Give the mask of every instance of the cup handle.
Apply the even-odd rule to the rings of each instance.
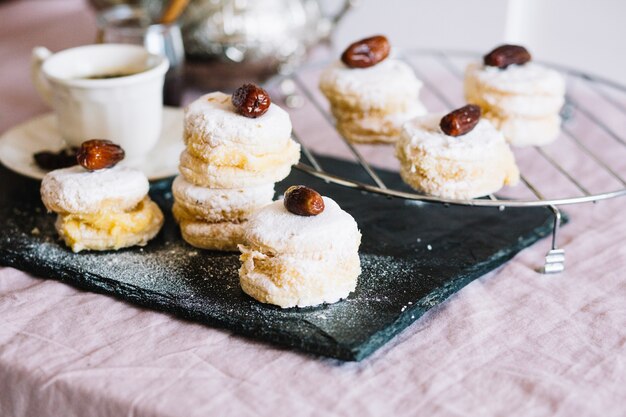
[[[47,104],[51,106],[52,100],[51,88],[47,80],[43,76],[41,69],[45,60],[52,55],[51,51],[44,47],[39,46],[34,48],[32,51],[31,60],[31,74],[32,80],[37,90],[41,97]]]

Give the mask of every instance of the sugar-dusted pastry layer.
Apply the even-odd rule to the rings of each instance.
[[[489,66],[476,62],[468,65],[465,75],[480,88],[499,93],[516,95],[541,96],[563,96],[565,93],[565,81],[562,75],[554,70],[533,62],[530,62],[523,65],[512,65],[504,69]]]
[[[186,150],[181,154],[179,167],[179,171],[187,181],[198,186],[216,188],[241,188],[252,187],[264,184],[278,182],[285,178],[289,174],[292,165],[296,164],[300,157],[300,145],[290,139],[287,147],[270,165],[258,170],[251,170],[236,166],[219,166],[211,164],[193,156]]]
[[[487,112],[491,112],[500,116],[517,117],[527,117],[531,118],[544,117],[547,115],[557,115],[564,103],[564,96],[536,96],[520,95],[496,93],[485,90],[477,90],[470,85],[466,85],[465,95],[467,102],[479,105],[483,109]]]
[[[501,131],[508,140],[511,145],[520,147],[527,146],[539,146],[546,145],[554,141],[560,132],[561,119],[559,115],[555,114],[544,117],[533,118],[525,117],[503,117],[488,113],[483,116],[491,121],[494,126]]]
[[[240,212],[228,203],[223,216],[219,215],[218,210],[209,210],[207,216],[201,216],[202,209],[197,206],[196,211],[190,210],[179,200],[175,200],[172,211],[174,218],[179,225],[183,239],[192,246],[204,249],[228,251],[237,251],[237,245],[243,242],[243,238],[244,232],[243,227],[246,218],[250,216],[251,212]],[[221,203],[217,201],[212,202],[206,201],[206,204],[213,204],[214,209]],[[209,192],[215,191],[213,189],[204,188]],[[216,192],[214,196],[219,198]],[[245,205],[245,202],[240,201]]]
[[[40,190],[42,200],[47,209],[59,213],[73,213],[88,214],[97,213],[106,207],[114,207],[117,211],[132,209],[145,197],[149,189],[148,180],[142,172],[134,169],[118,166],[113,168],[90,172],[78,165],[73,167],[51,171],[43,178]]]
[[[298,216],[286,210],[282,201],[277,201],[261,209],[250,218],[245,227],[245,243],[240,245],[242,266],[239,272],[242,289],[248,294],[261,302],[275,304],[284,308],[297,306],[302,307],[335,302],[346,297],[355,289],[360,271],[358,252],[361,236],[356,223],[352,217],[338,206],[332,199],[324,197],[325,210],[316,216]]]
[[[179,176],[173,181],[172,190],[175,199],[174,210],[181,213],[180,217],[184,217],[208,222],[237,221],[245,220],[255,211],[271,202],[274,194],[274,183],[268,183],[253,187],[228,189],[199,187],[185,180],[183,176]]]
[[[122,211],[108,207],[96,213],[83,213],[59,214],[55,226],[60,236],[75,253],[84,250],[113,250],[136,245],[143,246],[159,232],[164,220],[163,214],[157,205],[147,197],[144,197],[135,207],[127,211]]]
[[[415,76],[411,68],[402,61],[387,59],[369,68],[349,68],[339,61],[333,64],[322,73],[320,80],[320,89],[331,103],[331,110],[337,122],[337,130],[349,141],[357,143],[394,143],[398,138],[402,124],[416,116],[425,114],[426,110],[419,100],[419,94],[422,84]]]
[[[352,142],[357,143],[395,143],[401,132],[403,124],[417,116],[426,114],[426,109],[417,101],[409,106],[405,111],[387,114],[337,113],[337,129],[341,135],[347,138]]]
[[[246,233],[246,238],[249,244],[266,252],[274,254],[289,253],[319,252],[328,250],[345,251],[358,249],[361,234],[353,217],[341,209],[335,201],[328,197],[323,197],[325,208],[319,215],[306,217],[293,214],[286,210],[282,200],[276,201],[265,207],[251,218]]]
[[[179,225],[183,239],[192,246],[203,249],[226,251],[238,251],[238,244],[242,243],[244,239],[244,232],[245,222],[238,223],[228,222],[229,221],[212,223],[192,220],[179,219]]]
[[[530,62],[523,65],[512,65],[504,69],[486,66],[481,63],[472,63],[466,68],[464,85],[466,101],[481,106],[485,117],[493,122],[504,134],[508,142],[516,146],[544,145],[554,140],[558,135],[560,126],[559,113],[564,102],[565,90],[565,78],[556,71],[535,63]]]
[[[494,128],[490,122],[484,119],[480,120],[474,129],[465,135],[454,137],[444,134],[438,125],[444,114],[434,114],[426,116],[418,117],[405,125],[400,139],[397,144],[396,153],[401,165],[400,173],[404,181],[417,190],[430,195],[454,199],[469,199],[497,192],[503,185],[515,185],[519,179],[519,171],[515,163],[514,157],[502,134]]]
[[[241,149],[251,151],[256,155],[280,152],[284,149],[291,136],[292,125],[288,114],[276,104],[271,104],[266,113],[257,118],[249,118],[239,115],[232,104],[230,95],[219,92],[213,92],[199,98],[185,108],[184,135],[186,144],[193,143],[207,147],[213,148],[225,145],[232,149]]]
[[[294,150],[297,145],[292,139],[288,138],[282,142],[286,143],[279,151],[268,153],[263,153],[260,149],[250,150],[226,145],[222,145],[215,147],[209,147],[204,144],[199,144],[196,142],[188,142],[186,150],[191,156],[216,167],[231,167],[254,171],[268,170],[285,163],[286,159]]]
[[[343,299],[355,290],[360,272],[360,261],[357,251],[347,254],[335,254],[327,251],[317,259],[307,256],[301,256],[289,254],[269,256],[259,251],[250,249],[246,246],[240,246],[242,266],[240,270],[240,284],[244,292],[261,302],[277,305],[283,308],[315,306],[324,303],[334,303]]]
[[[348,111],[352,110],[365,112],[375,110],[382,110],[386,112],[404,111],[407,100],[416,101],[423,83],[417,79],[412,69],[404,62],[389,58],[373,66],[366,68],[349,68],[340,61],[333,63],[321,73],[319,87],[331,102],[335,106],[341,107]]]

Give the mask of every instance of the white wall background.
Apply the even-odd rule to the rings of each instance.
[[[359,6],[347,16],[335,33],[334,44],[338,51],[354,40],[376,33],[387,34],[394,46],[477,51],[482,54],[505,41],[522,44],[528,48],[536,59],[566,65],[606,77],[626,85],[626,0],[361,0]]]

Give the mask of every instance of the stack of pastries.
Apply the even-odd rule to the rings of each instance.
[[[141,171],[115,165],[124,158],[124,151],[118,146],[107,140],[91,140],[83,143],[78,153],[78,166],[51,171],[43,178],[40,190],[43,203],[48,210],[58,214],[55,226],[61,238],[75,252],[86,250],[114,250],[136,245],[143,246],[158,233],[163,223],[164,217],[160,209],[148,196],[149,184],[147,178]]]
[[[466,100],[481,107],[485,118],[489,119],[505,136],[508,142],[515,146],[545,145],[551,142],[557,137],[560,130],[560,119],[559,112],[564,102],[565,88],[565,80],[558,72],[531,61],[531,55],[524,47],[516,45],[502,45],[484,56],[482,63],[477,62],[469,64],[466,70],[464,84]]]
[[[354,292],[361,269],[358,251],[362,236],[354,219],[332,200],[303,185],[288,188],[283,201],[273,201],[275,183],[287,177],[300,155],[300,146],[291,139],[292,126],[288,113],[272,102],[267,92],[254,84],[244,84],[231,96],[217,91],[200,97],[184,110],[184,150],[180,157],[179,176],[173,181],[173,215],[179,225],[183,239],[197,248],[241,252],[240,284],[244,292],[259,301],[284,307],[303,307],[336,302]],[[407,64],[387,57],[391,49],[385,36],[374,36],[351,44],[340,59],[321,74],[320,89],[329,100],[339,133],[353,143],[395,143],[402,179],[417,191],[447,199],[466,200],[494,193],[504,186],[517,184],[520,174],[509,146],[542,145],[553,141],[560,128],[559,111],[564,101],[565,81],[557,72],[531,62],[529,51],[518,45],[502,45],[485,56],[482,63],[470,63],[465,74],[465,95],[469,104],[445,114],[427,114],[418,97],[422,84]],[[47,209],[59,213],[55,228],[72,251],[117,249],[146,243],[158,233],[163,223],[163,214],[147,195],[149,184],[143,172],[114,165],[125,157],[122,149],[108,140],[85,141],[78,154],[79,166],[52,171],[44,177],[40,193]]]
[[[399,137],[403,123],[426,112],[418,97],[422,84],[408,65],[400,60],[389,58],[390,46],[385,36],[375,36],[361,40],[350,45],[342,55],[341,60],[334,63],[322,73],[319,86],[321,91],[329,99],[339,133],[349,141],[357,143],[394,143]]]
[[[185,149],[181,155],[179,169],[181,175],[174,180],[173,187],[174,203],[173,214],[180,226],[183,238],[190,244],[199,248],[230,251],[237,249],[237,245],[243,241],[244,225],[252,213],[271,202],[274,194],[274,184],[287,176],[292,166],[299,160],[300,146],[291,139],[291,122],[288,113],[272,102],[266,91],[252,84],[246,84],[238,89],[232,96],[219,92],[204,95],[185,108],[184,131]]]

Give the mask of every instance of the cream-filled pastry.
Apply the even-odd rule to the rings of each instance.
[[[556,71],[531,61],[530,53],[523,47],[514,45],[504,45],[495,49],[485,56],[482,63],[470,63],[466,69],[464,85],[466,100],[481,107],[485,118],[493,121],[496,126],[501,128],[508,142],[516,146],[543,145],[552,142],[558,135],[560,128],[559,112],[564,102],[565,90],[565,78]]]
[[[55,226],[60,236],[75,253],[84,250],[115,250],[126,247],[138,245],[143,246],[159,232],[164,220],[161,210],[147,195],[149,188],[148,180],[141,171],[114,165],[122,158],[110,158],[111,152],[120,152],[123,159],[123,151],[109,141],[93,140],[84,143],[78,154],[81,165],[52,171],[44,177],[40,188],[42,200],[47,209],[58,214]],[[90,165],[88,157],[98,162],[96,166]]]
[[[92,214],[71,213],[59,214],[55,226],[60,236],[75,253],[84,250],[113,250],[133,246],[144,246],[157,235],[164,221],[163,214],[157,205],[146,196],[133,208],[126,211],[109,210],[105,209],[98,213]]]
[[[519,179],[519,172],[513,155],[503,136],[488,120],[480,118],[480,109],[476,106],[466,106],[447,115],[441,114],[433,114],[419,117],[405,124],[401,137],[397,144],[396,154],[400,162],[400,173],[403,180],[413,188],[426,194],[445,198],[465,200],[490,194],[495,192],[505,185],[515,185]],[[459,116],[456,121],[472,119],[472,126],[465,126],[460,132],[444,131],[447,127],[443,121],[455,116]],[[472,111],[471,116],[467,116],[468,107]]]
[[[179,170],[181,174],[173,183],[174,206],[173,214],[180,226],[183,238],[191,245],[205,249],[226,250],[237,250],[237,244],[242,243],[244,223],[255,211],[272,201],[274,184],[288,176],[292,166],[298,162],[300,155],[300,147],[291,137],[292,125],[288,114],[271,100],[266,91],[252,84],[247,84],[237,89],[232,96],[219,92],[205,94],[185,108],[184,137],[186,148],[180,156]]]
[[[245,242],[239,246],[241,253],[240,284],[244,292],[261,302],[277,305],[284,308],[297,306],[303,307],[336,302],[348,296],[356,287],[361,270],[358,252],[361,238],[356,222],[331,199],[320,195],[308,187],[296,186],[287,190],[284,201],[276,201],[255,213],[245,225]]]
[[[342,55],[342,60],[334,63],[322,72],[319,85],[320,89],[330,102],[332,112],[336,119],[338,131],[348,140],[359,143],[388,143],[395,142],[399,136],[402,124],[416,116],[425,114],[426,110],[419,100],[419,94],[422,83],[407,64],[396,59],[388,58],[389,46],[387,39],[382,36],[376,36],[353,43]]]

